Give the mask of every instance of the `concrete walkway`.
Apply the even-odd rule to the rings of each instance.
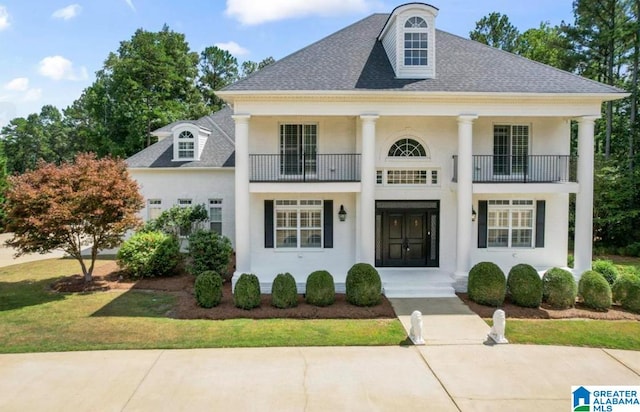
[[[480,344],[460,345],[429,345],[421,347],[336,347],[120,351],[110,351],[0,355],[0,410],[5,411],[273,411],[388,411],[411,410],[440,411],[570,411],[571,385],[640,385],[640,352],[580,348],[514,345],[489,346]]]

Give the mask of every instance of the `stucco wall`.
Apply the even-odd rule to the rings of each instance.
[[[131,176],[140,184],[140,191],[145,199],[145,208],[141,210],[140,215],[146,221],[148,217],[148,199],[162,199],[162,209],[165,210],[177,204],[178,199],[192,199],[192,205],[203,204],[208,208],[208,199],[222,199],[222,231],[235,245],[235,206],[234,173],[233,169],[192,170],[185,168],[181,169],[130,169]]]

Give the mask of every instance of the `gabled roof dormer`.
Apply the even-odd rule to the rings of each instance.
[[[171,134],[173,138],[173,161],[198,161],[208,138],[212,131],[193,123],[184,122],[178,124],[171,128]]]
[[[435,20],[438,13],[438,9],[428,4],[420,3],[408,3],[394,9],[378,37],[382,43],[397,78],[420,79],[435,78],[435,61],[436,55],[435,46]]]

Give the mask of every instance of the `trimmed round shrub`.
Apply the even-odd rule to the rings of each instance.
[[[626,292],[624,297],[621,301],[622,307],[625,309],[635,313],[640,313],[640,277],[634,277],[626,286]]]
[[[282,309],[296,307],[298,303],[297,285],[293,276],[289,273],[282,273],[277,275],[272,284],[271,301],[272,306]]]
[[[335,301],[335,287],[333,277],[329,272],[322,270],[311,273],[308,277],[306,283],[306,292],[305,294],[306,302],[313,305],[322,307],[332,305]]]
[[[249,310],[260,306],[261,295],[259,281],[256,275],[252,274],[242,273],[234,287],[234,305],[239,308]]]
[[[611,287],[619,275],[618,271],[612,261],[608,260],[595,260],[592,265],[592,270],[601,274],[606,280]]]
[[[598,310],[605,310],[611,307],[612,301],[612,295],[610,285],[602,274],[592,270],[583,273],[578,284],[579,295],[586,306]]]
[[[507,290],[512,302],[518,306],[535,308],[539,307],[542,301],[543,288],[541,277],[533,267],[527,264],[518,264],[510,269],[507,281]]]
[[[194,285],[196,300],[199,306],[207,308],[211,308],[216,306],[221,302],[222,296],[222,291],[223,279],[219,274],[213,271],[204,271],[197,276]]]
[[[197,275],[202,272],[211,270],[219,274],[224,278],[229,280],[231,275],[228,270],[233,250],[230,240],[224,236],[214,232],[200,229],[189,235],[188,253],[189,259],[187,263],[187,271],[193,275]]]
[[[574,306],[578,290],[577,285],[571,273],[561,268],[553,268],[546,271],[542,279],[543,281],[543,302],[545,302],[555,309],[567,309]]]
[[[117,254],[118,264],[127,275],[133,278],[158,277],[173,275],[182,258],[178,239],[173,236],[157,231],[150,232],[139,232],[134,235],[123,243]]]
[[[382,283],[378,272],[374,267],[369,264],[363,263],[357,263],[352,266],[348,272],[346,278],[346,299],[348,303],[358,306],[373,306],[379,304],[381,300]]]
[[[491,262],[480,262],[470,270],[468,278],[468,295],[471,300],[477,303],[489,306],[500,306],[504,301],[506,290],[506,279],[502,270],[495,264]]]
[[[632,273],[624,273],[619,275],[612,287],[612,298],[613,302],[621,303],[626,298],[628,290],[633,283],[640,281],[640,276]]]

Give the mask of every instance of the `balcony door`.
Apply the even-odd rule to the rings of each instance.
[[[280,124],[280,171],[281,175],[307,175],[316,173],[317,165],[317,125],[313,124]]]
[[[526,176],[528,172],[529,140],[529,125],[494,125],[493,165],[493,172],[494,176],[510,176],[514,175],[521,176]]]

